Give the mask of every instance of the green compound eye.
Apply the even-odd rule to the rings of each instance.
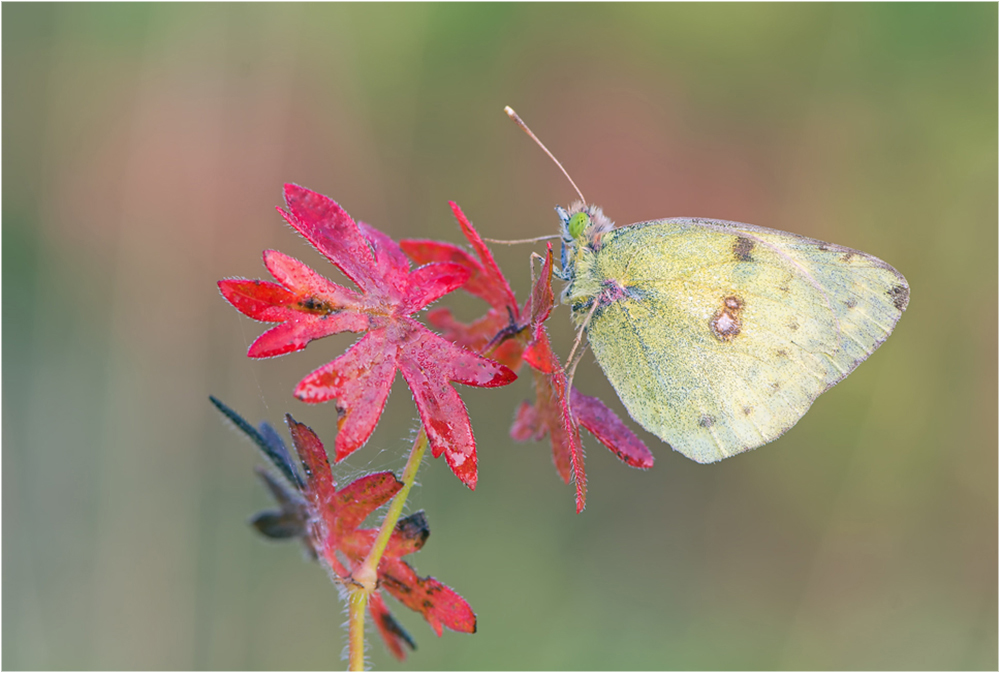
[[[570,236],[575,239],[580,237],[591,222],[589,216],[583,212],[578,212],[570,219],[567,226]]]

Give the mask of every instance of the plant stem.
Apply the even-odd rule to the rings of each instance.
[[[349,603],[349,671],[364,671],[364,635],[365,613],[369,596],[377,588],[377,571],[378,565],[399,519],[428,445],[427,436],[422,427],[414,444],[403,472],[403,486],[392,500],[383,520],[378,534],[364,562],[352,573],[352,577],[348,579]]]
[[[352,585],[349,590],[349,671],[364,671],[364,658],[365,644],[364,639],[365,615],[368,593],[362,590],[356,590]]]

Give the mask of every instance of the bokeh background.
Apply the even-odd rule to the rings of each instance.
[[[475,494],[462,487],[441,460],[427,460],[409,507],[427,510],[433,533],[414,565],[458,589],[479,613],[479,634],[436,637],[418,616],[392,604],[420,647],[402,666],[373,637],[369,658],[377,669],[997,669],[997,253],[998,247],[997,4],[968,5],[583,5],[3,4],[3,360],[3,668],[8,669],[321,669],[342,667],[344,610],[322,569],[304,561],[297,546],[260,540],[245,523],[269,498],[251,471],[260,458],[206,401],[212,392],[252,420],[279,423],[287,410],[332,442],[336,429],[333,405],[309,407],[290,396],[297,380],[350,345],[351,336],[329,338],[287,357],[251,362],[245,348],[264,329],[223,302],[214,281],[227,276],[266,277],[259,252],[277,247],[339,278],[274,212],[285,180],[315,188],[394,236],[461,240],[446,201],[458,201],[485,236],[516,238],[556,231],[555,205],[574,198],[568,183],[501,111],[512,104],[562,161],[584,191],[619,223],[686,214],[736,220],[783,229],[869,251],[901,269],[912,286],[912,301],[891,339],[851,377],[824,396],[796,428],[769,447],[711,466],[696,465],[643,432],[658,458],[652,471],[633,471],[587,438],[590,493],[586,512],[574,514],[572,489],[557,479],[546,443],[518,445],[507,436],[515,405],[531,395],[529,377],[503,390],[465,390],[479,444],[480,482]],[[341,481],[372,469],[400,469],[417,425],[411,399],[399,380],[382,423],[369,445],[336,470]],[[528,247],[496,251],[520,296],[528,290]],[[577,384],[623,411],[593,360],[586,360]],[[550,322],[558,351],[565,357],[572,336],[563,307]],[[452,295],[445,301],[468,319],[483,309],[474,299]]]

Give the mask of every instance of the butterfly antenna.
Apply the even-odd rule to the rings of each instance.
[[[491,243],[507,245],[511,245],[537,242],[545,240],[561,238],[561,234],[553,234],[555,235],[550,235],[527,239],[509,240],[502,240],[487,238],[484,237],[483,240]]]
[[[582,193],[563,166],[530,129],[510,106],[506,106],[505,111],[509,117],[529,135],[534,141],[549,157],[558,167],[573,187],[579,196],[582,202],[586,203],[586,200]]]

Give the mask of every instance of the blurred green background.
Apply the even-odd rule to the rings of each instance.
[[[332,337],[289,357],[251,362],[245,348],[264,329],[223,302],[214,281],[227,276],[266,277],[259,252],[275,247],[339,278],[274,212],[285,180],[315,188],[394,236],[462,240],[446,202],[455,199],[487,237],[516,238],[557,231],[553,206],[574,198],[568,183],[501,111],[512,105],[558,156],[587,195],[620,224],[669,216],[706,216],[775,227],[865,250],[897,266],[912,284],[911,303],[891,339],[779,442],[720,464],[697,466],[643,432],[659,460],[650,472],[631,470],[588,437],[588,510],[574,514],[572,489],[557,479],[546,443],[517,445],[507,435],[516,403],[531,396],[529,377],[503,390],[464,390],[479,442],[480,488],[469,493],[439,460],[427,460],[409,507],[427,509],[433,533],[414,565],[459,590],[479,614],[479,633],[436,637],[417,615],[391,603],[420,646],[402,666],[373,637],[369,658],[377,669],[997,669],[997,231],[997,4],[723,5],[256,5],[3,4],[3,669],[318,669],[343,667],[345,612],[323,570],[302,560],[298,547],[262,541],[245,523],[269,498],[251,471],[261,460],[206,401],[213,392],[250,419],[279,423],[288,410],[332,444],[336,429],[333,405],[309,407],[290,396],[297,380],[350,345],[352,336]],[[400,469],[417,423],[410,396],[398,380],[383,421],[369,445],[336,470],[341,482],[370,469]],[[528,289],[528,247],[496,251],[521,298]],[[590,357],[578,373],[578,386],[622,408]],[[559,307],[550,325],[563,358],[572,339],[567,309]],[[444,300],[468,319],[483,305],[457,294]]]

